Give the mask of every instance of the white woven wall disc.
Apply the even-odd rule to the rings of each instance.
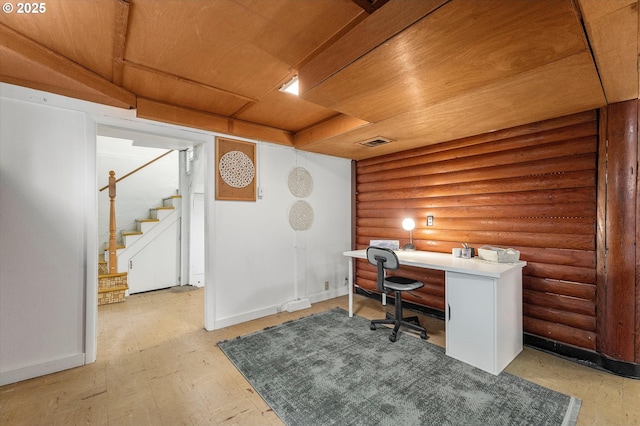
[[[234,188],[243,188],[249,185],[253,180],[255,176],[255,168],[253,162],[247,155],[240,151],[229,151],[220,158],[219,165],[219,169],[222,180],[228,185]]]

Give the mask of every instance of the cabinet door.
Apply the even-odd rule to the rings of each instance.
[[[178,285],[180,258],[179,240],[180,238],[180,219],[171,224],[167,230],[158,236],[133,257],[130,259],[128,267],[128,282],[130,294],[166,288]]]
[[[495,317],[494,292],[495,284],[494,280],[471,275],[447,272],[446,277],[446,354],[454,358],[490,372],[495,372]]]

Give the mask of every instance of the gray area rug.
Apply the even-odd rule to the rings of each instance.
[[[217,344],[278,416],[288,425],[575,425],[581,400],[548,389],[504,372],[495,376],[446,356],[443,348],[402,333],[396,343],[390,343],[387,330],[370,331],[368,320],[357,316],[349,318],[345,310],[335,308],[231,340],[223,341]]]

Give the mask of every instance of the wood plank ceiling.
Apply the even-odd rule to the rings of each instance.
[[[0,18],[0,81],[123,108],[135,108],[139,117],[247,137],[340,157],[362,159],[584,111],[625,100],[638,98],[638,0],[389,0],[205,0],[175,1],[137,0],[47,0],[43,13],[1,13]],[[300,98],[279,91],[280,86],[299,74],[301,90]],[[394,142],[370,148],[358,143],[380,136]]]

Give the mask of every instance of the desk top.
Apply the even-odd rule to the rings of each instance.
[[[525,266],[527,262],[521,261],[518,263],[496,263],[488,262],[478,258],[467,259],[455,257],[451,254],[446,253],[422,251],[408,251],[396,250],[400,264],[449,272],[456,272],[494,278],[499,278],[506,272],[515,268],[521,268]],[[342,254],[348,257],[366,259],[366,249],[361,250],[347,251]]]

